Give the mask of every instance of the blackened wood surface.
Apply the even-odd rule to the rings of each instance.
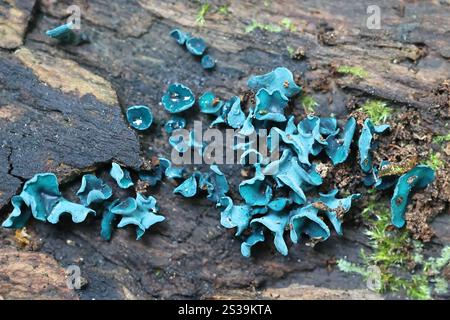
[[[80,97],[76,95],[83,88],[79,81],[75,92],[66,94],[61,91],[66,84],[61,77],[58,88],[52,88],[44,82],[47,78],[55,75],[39,71],[40,79],[16,57],[21,57],[25,62],[35,57],[30,51],[22,49],[12,56],[0,55],[0,97],[1,101],[0,112],[0,128],[2,164],[2,182],[0,186],[0,209],[16,191],[18,179],[25,180],[29,179],[39,172],[55,172],[61,180],[65,181],[85,171],[94,169],[98,164],[109,162],[113,159],[135,168],[140,165],[139,146],[136,135],[126,126],[114,91],[111,88],[109,93],[96,97],[89,92]],[[61,70],[49,70],[67,75],[66,82],[75,82],[79,79],[70,73],[77,71],[78,65],[69,66],[61,64]],[[44,69],[61,61],[41,59],[35,63]],[[83,74],[86,87],[90,88],[95,86],[88,82],[87,74]],[[104,101],[98,101],[105,95]]]

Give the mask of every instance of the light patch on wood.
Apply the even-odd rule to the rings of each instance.
[[[9,121],[13,122],[24,113],[22,109],[15,106],[9,105],[5,105],[7,106],[0,106],[0,119]]]
[[[21,48],[15,52],[15,55],[24,65],[33,70],[33,73],[43,82],[53,88],[58,89],[65,93],[75,94],[81,97],[87,94],[92,94],[100,101],[109,105],[117,105],[118,102],[116,93],[109,82],[97,75],[85,69],[75,62],[70,60],[54,57],[42,52],[33,52],[26,48]]]
[[[13,49],[21,46],[23,42],[23,38],[27,28],[28,22],[30,18],[31,12],[35,1],[28,1],[27,8],[21,9],[18,8],[17,1],[13,0],[4,0],[4,4],[0,4],[0,47],[7,49]]]
[[[443,149],[444,153],[448,156],[450,156],[450,143],[447,143],[446,147],[444,148]]]
[[[123,286],[122,285],[123,295],[125,300],[137,300],[137,297],[133,294],[131,292],[127,287]]]
[[[379,300],[384,299],[378,294],[365,289],[351,289],[349,290],[333,289],[322,287],[317,287],[309,285],[303,285],[294,284],[283,288],[267,288],[261,291],[243,290],[226,290],[218,292],[211,296],[203,297],[207,299],[218,300],[253,300],[257,299],[266,300],[277,300],[279,299],[284,300],[362,300]]]
[[[268,288],[263,291],[261,295],[263,299],[302,300],[374,300],[380,300],[383,298],[378,294],[365,289],[353,289],[349,290],[333,289],[321,287],[317,287],[308,285],[300,285],[294,284],[284,288]]]
[[[26,252],[4,248],[0,253],[0,273],[3,277],[0,277],[0,295],[5,299],[78,299],[77,295],[67,287],[64,269],[57,263],[55,259],[44,253]]]

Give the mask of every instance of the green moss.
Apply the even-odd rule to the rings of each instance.
[[[446,135],[438,135],[433,138],[433,143],[440,144],[442,144],[444,142],[449,142],[450,140],[450,133]]]
[[[442,269],[450,263],[450,246],[447,246],[443,248],[441,252],[441,256],[437,258],[430,258],[424,265],[424,271],[428,274],[434,275],[438,275]]]
[[[445,278],[441,277],[436,277],[434,283],[434,288],[435,292],[439,294],[443,294],[447,293],[448,289],[448,282]]]
[[[406,291],[407,296],[411,298],[411,299],[422,300],[427,300],[431,299],[431,290],[429,285],[429,281],[426,275],[413,275],[409,284],[407,284],[404,288]]]
[[[290,32],[294,32],[298,29],[297,28],[289,18],[284,18],[279,22],[278,26],[277,24],[267,24],[259,22],[255,20],[252,20],[251,24],[250,24],[245,28],[245,32],[248,33],[252,32],[258,29],[264,31],[275,33],[281,32],[281,31],[285,30]]]
[[[202,4],[199,9],[196,18],[196,23],[200,26],[206,25],[205,24],[206,22],[205,17],[207,13],[210,9],[210,4],[207,2],[206,2]]]
[[[286,30],[291,32],[295,32],[297,29],[296,25],[288,18],[284,18],[280,21],[280,25]]]
[[[373,253],[368,258],[369,263],[377,265],[384,265],[389,267],[395,264],[401,264],[409,261],[410,257],[408,249],[411,248],[411,244],[409,235],[405,229],[398,230],[398,229],[391,230],[391,222],[390,211],[386,208],[382,208],[378,209],[379,205],[372,206],[377,209],[376,214],[373,214],[374,219],[369,228],[365,232],[369,239],[369,243],[373,249]]]
[[[228,15],[230,13],[229,10],[229,5],[223,5],[219,7],[217,11],[219,12],[217,13],[224,15]]]
[[[253,20],[252,23],[245,28],[245,32],[248,33],[252,32],[258,29],[264,31],[276,33],[282,31],[282,28],[278,25],[270,24],[266,24],[258,22],[255,20]]]
[[[361,67],[357,67],[342,65],[337,68],[337,72],[340,73],[345,74],[349,74],[359,78],[364,78],[368,77],[368,72]]]
[[[445,164],[441,157],[440,153],[436,153],[432,152],[429,154],[429,158],[425,161],[425,164],[432,168],[432,169],[437,170],[443,167]]]
[[[159,278],[160,278],[164,275],[164,271],[162,269],[156,268],[155,267],[154,272],[155,276]]]
[[[304,109],[306,113],[310,114],[315,112],[315,108],[319,105],[317,101],[312,96],[308,95],[303,95],[301,98],[301,104]]]
[[[367,275],[367,269],[358,265],[348,261],[344,259],[339,259],[337,262],[338,267],[342,272],[349,273],[356,273],[362,276],[366,277]]]
[[[290,58],[291,58],[293,57],[295,53],[295,49],[289,46],[286,47],[286,48]]]
[[[364,103],[364,104],[361,109],[375,124],[378,124],[385,123],[392,113],[392,108],[388,107],[386,103],[378,100],[369,100]]]
[[[371,266],[377,266],[380,271],[380,293],[392,293],[399,292],[404,294],[411,299],[431,299],[432,289],[430,284],[434,284],[434,292],[441,294],[447,293],[447,281],[440,276],[442,269],[450,263],[450,246],[444,248],[438,258],[430,257],[425,259],[423,255],[423,246],[420,242],[412,240],[408,232],[404,229],[395,229],[391,226],[389,209],[381,205],[378,199],[372,193],[367,207],[362,213],[364,220],[369,222],[365,233],[368,237],[371,250],[368,254],[363,248],[361,252],[362,264],[356,264],[343,259],[338,260],[338,267],[342,272],[359,274],[366,280],[372,275],[369,271]]]

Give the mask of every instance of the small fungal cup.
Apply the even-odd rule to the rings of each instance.
[[[184,118],[177,116],[173,116],[172,118],[165,123],[164,127],[166,132],[169,134],[176,130],[185,128],[186,124],[186,120]]]
[[[207,47],[205,41],[201,38],[194,37],[189,39],[186,42],[186,47],[189,52],[193,55],[199,56],[203,55]]]
[[[174,29],[170,32],[170,36],[176,40],[179,45],[184,45],[186,41],[189,37],[186,33],[178,29]]]
[[[204,55],[201,60],[201,64],[204,69],[212,69],[214,68],[216,63],[214,58],[212,56],[208,55]]]
[[[146,106],[140,105],[136,106],[129,107],[126,114],[127,115],[127,119],[131,126],[137,130],[144,130],[148,129],[151,125],[153,120],[153,116],[150,109]]]
[[[171,113],[178,113],[186,110],[190,108],[194,105],[195,99],[193,92],[187,87],[181,84],[177,83],[172,83],[168,88],[166,92],[161,99],[161,101],[166,110]]]
[[[198,104],[202,113],[209,114],[218,114],[220,111],[224,103],[218,98],[217,98],[213,92],[207,91],[199,98]]]

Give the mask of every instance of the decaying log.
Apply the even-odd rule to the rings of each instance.
[[[11,8],[21,8],[25,15],[19,19],[0,16],[0,33],[5,30],[5,23],[15,27],[9,38],[0,38],[0,48],[20,48],[16,51],[0,50],[0,208],[19,190],[21,183],[41,171],[54,171],[65,184],[64,190],[69,199],[80,185],[80,173],[103,167],[97,172],[107,178],[103,165],[115,159],[130,168],[138,168],[141,156],[170,156],[171,150],[162,127],[169,116],[158,103],[167,85],[175,81],[189,86],[198,96],[209,89],[224,98],[243,93],[250,74],[260,74],[284,65],[300,78],[305,91],[319,102],[317,110],[321,115],[347,116],[347,107],[360,98],[384,98],[394,108],[410,107],[419,111],[423,121],[419,125],[430,135],[446,133],[445,121],[448,121],[446,95],[435,95],[435,89],[450,77],[450,6],[445,1],[377,1],[381,9],[381,30],[368,30],[366,9],[373,1],[270,1],[266,7],[261,1],[251,0],[230,2],[229,15],[223,15],[213,10],[206,16],[206,26],[196,26],[197,1],[37,1],[32,25],[28,25],[34,1],[0,2],[0,12],[11,12]],[[361,227],[349,223],[344,224],[345,234],[342,238],[334,236],[314,247],[290,244],[290,256],[282,257],[267,243],[255,248],[253,257],[248,260],[239,255],[240,241],[219,225],[219,213],[206,199],[183,199],[172,194],[173,185],[168,181],[148,191],[157,198],[166,221],[153,227],[140,241],[135,241],[134,229],[115,230],[113,239],[108,243],[99,238],[99,220],[94,218],[77,226],[66,220],[56,226],[32,222],[29,228],[42,240],[41,253],[18,252],[0,247],[0,258],[9,262],[0,272],[12,273],[17,264],[40,260],[38,268],[78,264],[89,285],[76,295],[82,298],[202,298],[248,296],[249,298],[378,298],[364,291],[364,283],[361,278],[339,272],[332,262],[343,256],[358,261],[361,248],[367,248],[367,240]],[[65,22],[66,9],[71,4],[80,5],[83,30],[92,42],[80,46],[63,46],[45,36],[45,31]],[[200,63],[167,35],[176,26],[204,38],[210,47],[207,51],[217,59],[217,68],[211,72],[201,69]],[[126,107],[136,104],[150,105],[156,122],[149,131],[138,135],[131,131],[122,117]],[[246,34],[245,27],[254,21],[278,25],[285,17],[297,26],[296,32],[283,31],[277,34],[258,30]],[[436,240],[430,244],[430,252],[436,253],[448,243],[449,214],[439,216],[436,226]],[[336,68],[343,65],[363,68],[368,76],[362,78],[337,73]],[[240,180],[239,168],[224,166],[223,170],[236,190]],[[25,297],[19,283],[17,293],[10,284],[0,293],[4,298]],[[300,48],[306,56],[300,60],[290,59],[287,48]],[[192,111],[188,120],[201,119],[209,124],[211,119]],[[304,114],[299,101],[293,103],[293,114]],[[71,297],[65,290],[58,290],[50,297]],[[34,298],[46,295],[37,289]],[[114,193],[123,197],[128,193],[116,190]],[[0,210],[3,219],[9,209]],[[437,117],[436,109],[447,117]],[[220,4],[211,0],[213,8]]]

